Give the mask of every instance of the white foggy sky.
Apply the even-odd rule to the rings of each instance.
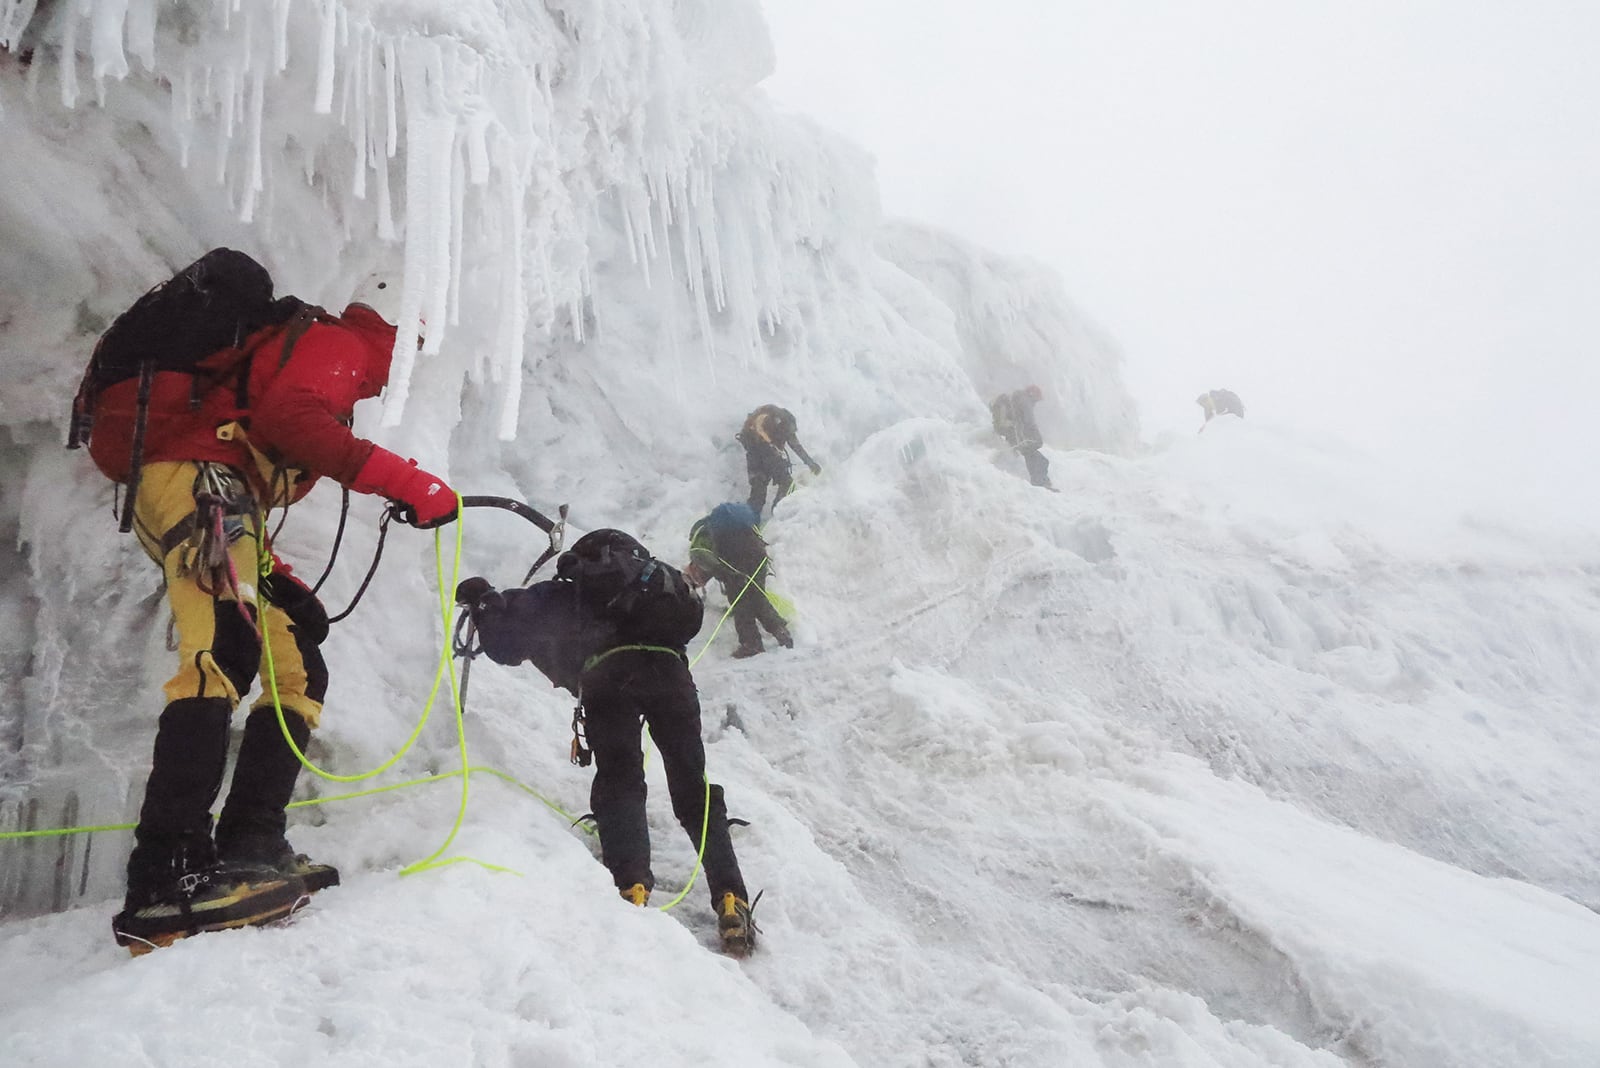
[[[1071,298],[1120,343],[1148,437],[1198,426],[1197,392],[1220,385],[1237,390],[1252,416],[1284,420],[1426,462],[1447,462],[1494,486],[1536,491],[1568,512],[1579,494],[1593,498],[1600,437],[1600,2],[1423,0],[762,0],[777,48],[778,73],[765,84],[775,100],[849,136],[876,156],[885,212],[933,222],[998,250],[1032,256],[1060,270]]]

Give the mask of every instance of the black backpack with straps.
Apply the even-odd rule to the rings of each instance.
[[[607,528],[587,533],[557,559],[557,577],[572,582],[577,605],[590,618],[614,627],[615,644],[645,644],[680,649],[697,635],[703,622],[704,604],[677,569],[651,556],[642,544],[623,531]]]
[[[190,410],[199,410],[202,398],[211,390],[229,384],[237,391],[237,407],[244,408],[249,359],[241,345],[256,331],[300,317],[308,325],[320,312],[294,297],[273,298],[273,281],[265,268],[247,254],[228,248],[215,248],[146,293],[113,321],[97,342],[73,402],[67,448],[90,445],[95,461],[108,476],[128,485],[120,529],[129,530],[143,456],[146,426],[153,393],[165,396],[180,387],[187,395]],[[138,388],[130,440],[92,440],[97,404],[106,391],[124,392]]]

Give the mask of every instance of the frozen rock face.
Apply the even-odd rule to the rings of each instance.
[[[0,970],[31,979],[0,987],[0,1061],[33,1064],[113,1064],[133,1040],[165,1064],[326,1053],[329,1063],[566,1063],[1295,1065],[1596,1063],[1598,836],[1599,551],[1454,509],[1423,479],[1251,418],[1143,451],[1114,348],[1074,313],[1051,274],[911,223],[883,221],[866,153],[766,104],[758,85],[774,58],[756,3],[736,0],[198,2],[0,0],[0,611],[0,829],[124,823],[135,814],[170,655],[156,571],[110,517],[111,486],[63,442],[67,406],[96,335],[144,289],[214,244],[257,254],[285,290],[336,309],[373,271],[400,279],[402,344],[388,393],[357,416],[357,430],[415,458],[462,490],[570,506],[573,531],[620,525],[679,563],[694,519],[746,490],[737,427],[757,404],[783,403],[821,465],[767,523],[779,590],[798,605],[795,648],[734,662],[730,626],[693,644],[711,774],[726,786],[773,957],[736,971],[700,952],[715,937],[699,888],[672,914],[622,908],[584,837],[503,783],[476,781],[456,836],[453,782],[294,811],[292,841],[341,865],[347,884],[288,930],[209,937],[121,972],[106,939],[128,837],[124,833],[0,843]],[[376,767],[419,732],[386,781],[431,777],[466,762],[502,770],[565,811],[585,812],[589,777],[567,765],[571,703],[533,674],[479,663],[462,736],[422,714],[445,641],[437,591],[467,573],[514,584],[542,545],[513,517],[471,510],[460,565],[416,531],[391,529],[377,583],[325,645],[334,680],[310,757],[343,775]],[[1033,381],[1046,392],[1039,411],[1058,495],[1035,489],[989,427],[988,400]],[[321,571],[339,516],[327,488],[296,507],[276,546],[306,576]],[[373,551],[379,502],[359,497],[323,600],[348,605]],[[676,893],[695,861],[656,788],[650,808],[658,878]],[[393,875],[438,842],[519,876],[461,865],[413,879]],[[346,788],[304,775],[299,796],[319,801]],[[633,976],[678,977],[641,1000]],[[82,1028],[88,1002],[116,1015]]]
[[[112,0],[56,4],[0,3],[0,102],[8,140],[0,242],[0,430],[6,440],[0,510],[15,558],[5,593],[19,621],[7,641],[5,818],[49,825],[75,797],[89,820],[120,821],[135,807],[166,658],[155,572],[106,516],[109,488],[84,457],[59,449],[68,403],[95,336],[136,295],[213,244],[245,248],[269,266],[281,288],[336,310],[373,271],[398,283],[400,336],[426,340],[397,346],[389,390],[357,426],[457,481],[543,501],[572,500],[578,521],[621,523],[672,539],[705,502],[698,476],[710,474],[740,493],[743,460],[731,436],[748,409],[776,400],[798,413],[803,440],[831,466],[876,432],[914,415],[982,424],[996,363],[1047,382],[1068,408],[1060,443],[1126,448],[1135,432],[1110,349],[1078,343],[1084,331],[1048,278],[948,240],[882,224],[868,158],[802,119],[776,115],[756,87],[774,63],[771,41],[754,0],[636,0],[610,5],[381,2],[223,4]],[[32,910],[61,903],[42,875],[44,842],[27,865],[9,865],[8,903]],[[290,549],[323,554],[332,534],[332,500],[310,501],[284,535]],[[110,892],[121,846],[104,836],[83,891]],[[924,260],[959,265],[970,291],[948,292],[906,268]],[[1092,397],[1105,399],[1103,418],[1083,416]]]

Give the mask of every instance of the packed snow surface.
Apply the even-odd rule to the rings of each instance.
[[[423,349],[406,346],[390,391],[356,425],[470,492],[570,505],[573,531],[620,525],[680,563],[692,520],[745,490],[736,427],[756,404],[784,403],[822,466],[767,523],[780,591],[797,605],[797,648],[734,662],[730,626],[693,644],[711,775],[726,787],[764,941],[748,962],[721,958],[702,884],[667,911],[622,903],[581,826],[590,774],[567,763],[571,702],[528,669],[474,663],[464,718],[442,687],[416,745],[384,776],[352,785],[302,777],[305,802],[475,766],[494,770],[294,809],[291,840],[345,876],[287,926],[203,936],[133,961],[110,940],[128,834],[0,841],[0,1064],[81,1065],[1592,1065],[1600,1062],[1600,783],[1600,545],[1591,533],[1529,529],[1515,516],[1462,508],[1455,478],[1299,434],[1264,413],[1142,446],[1115,349],[1077,314],[1048,272],[879,213],[867,156],[762,97],[773,55],[757,5],[747,0],[185,2],[0,0],[0,532],[0,830],[125,823],[137,809],[168,653],[156,572],[109,518],[110,486],[62,442],[67,403],[95,335],[142,290],[216,243],[259,255],[287,291],[336,307],[372,272],[400,279],[402,326],[426,323]],[[541,544],[514,516],[473,511],[440,537],[393,529],[376,586],[325,646],[335,679],[311,757],[342,775],[381,765],[423,716],[445,641],[436,571],[517,582]],[[990,397],[1037,381],[1056,494],[1033,487],[987,424]],[[295,510],[279,541],[284,556],[315,577],[334,537],[339,494],[325,487]],[[668,813],[658,760],[649,767],[659,906],[690,880],[695,853]],[[372,553],[379,502],[360,497],[325,600],[347,604]]]

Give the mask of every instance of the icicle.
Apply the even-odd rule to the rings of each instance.
[[[155,0],[133,0],[128,12],[126,33],[128,49],[138,58],[141,68],[149,73],[155,70],[155,35],[158,17],[155,7]]]
[[[453,326],[460,324],[460,289],[463,258],[463,240],[467,167],[462,157],[467,151],[464,145],[460,150],[453,152],[450,228],[448,307],[448,323]]]
[[[372,48],[370,28],[362,28],[360,41],[355,50],[355,64],[352,80],[355,117],[351,125],[355,162],[353,173],[352,196],[358,200],[364,200],[366,195],[366,174],[368,163],[368,150],[372,136],[368,106],[372,90],[372,73],[371,68]]]
[[[619,208],[624,228],[625,243],[628,249],[631,264],[637,265],[639,261],[637,244],[638,240],[634,224],[631,206],[625,194],[619,194],[621,203]]]
[[[451,270],[453,188],[454,184],[456,123],[453,116],[432,116],[428,121],[428,142],[425,147],[431,157],[428,169],[429,186],[427,194],[427,238],[429,281],[424,313],[427,321],[436,325],[429,331],[422,351],[428,355],[436,355],[440,350],[449,320],[449,294]],[[413,238],[408,224],[408,245]]]
[[[410,340],[420,334],[425,302],[432,327],[425,337],[424,352],[437,353],[446,324],[446,307],[439,294],[447,291],[449,244],[446,213],[449,209],[451,150],[454,138],[454,119],[440,113],[444,61],[438,43],[413,36],[404,40],[401,67],[406,113],[406,217],[403,290],[383,424],[391,427],[402,421],[417,350]]]
[[[695,210],[694,228],[697,242],[701,248],[703,261],[710,276],[711,287],[710,296],[716,310],[720,312],[726,308],[726,288],[716,230],[716,207],[709,174],[700,170],[698,184],[704,188],[704,193],[691,199]]]
[[[65,25],[58,64],[58,71],[62,103],[67,108],[75,108],[79,90],[76,71],[77,34],[80,18],[86,14],[89,0],[68,0],[77,10],[68,10],[61,18]]]
[[[259,65],[252,74],[249,89],[249,132],[248,153],[240,215],[241,221],[248,223],[253,222],[257,195],[264,188],[262,152],[263,99],[265,90],[263,73]]]
[[[398,236],[394,220],[389,179],[389,162],[387,156],[381,152],[373,152],[372,157],[372,167],[376,177],[377,195],[377,228],[380,239],[390,242],[394,241]]]
[[[274,38],[274,69],[277,74],[286,71],[289,58],[289,46],[288,23],[290,12],[291,0],[274,0],[273,18]]]
[[[500,269],[500,302],[501,325],[496,374],[504,391],[497,437],[507,442],[516,436],[522,386],[522,369],[528,319],[528,309],[523,251],[526,220],[524,208],[525,185],[523,176],[513,158],[514,147],[506,138],[498,142],[499,184],[504,196],[504,223]]]
[[[102,83],[107,76],[120,80],[127,76],[129,68],[122,45],[128,0],[99,0],[92,10],[90,51],[93,64],[93,76],[97,83]],[[103,84],[98,88],[103,98]]]
[[[14,50],[35,11],[37,0],[0,0],[0,48]]]
[[[384,404],[382,423],[385,427],[398,425],[403,417],[410,390],[410,379],[416,356],[415,340],[421,329],[421,293],[426,280],[426,267],[421,254],[421,235],[426,229],[425,191],[427,187],[426,169],[430,158],[418,139],[413,137],[419,124],[408,120],[408,150],[405,169],[406,191],[406,240],[404,246],[401,305],[397,319],[397,332]],[[408,110],[413,106],[409,91],[407,95]]]
[[[228,159],[231,149],[234,110],[233,103],[235,96],[235,74],[232,68],[224,68],[217,76],[216,96],[221,118],[217,125],[217,154],[216,175],[218,184],[223,184],[226,180]]]
[[[335,0],[322,0],[322,25],[318,61],[318,70],[314,108],[315,113],[324,115],[331,114],[335,71],[336,22]]]
[[[359,61],[353,56],[344,66],[345,76],[340,87],[339,98],[338,122],[343,128],[349,129],[349,114],[351,109],[352,97],[358,86],[357,76],[358,72],[354,64]]]
[[[384,155],[390,159],[396,155],[398,144],[397,93],[397,59],[393,40],[386,40],[384,44],[384,69],[387,93],[387,120],[385,150]]]
[[[489,174],[489,154],[487,144],[487,131],[494,120],[494,114],[485,108],[479,108],[471,113],[465,120],[465,136],[470,179],[473,184],[479,186],[486,184]]]
[[[256,8],[252,6],[245,14],[244,26],[240,36],[237,52],[241,59],[241,74],[249,74],[255,69],[254,48],[256,17]],[[243,93],[241,90],[241,110],[244,106]],[[244,114],[242,109],[239,117],[243,122]]]
[[[175,133],[179,144],[180,164],[186,170],[189,164],[193,138],[194,92],[192,67],[185,61],[181,75],[175,82],[171,96],[172,120]]]

